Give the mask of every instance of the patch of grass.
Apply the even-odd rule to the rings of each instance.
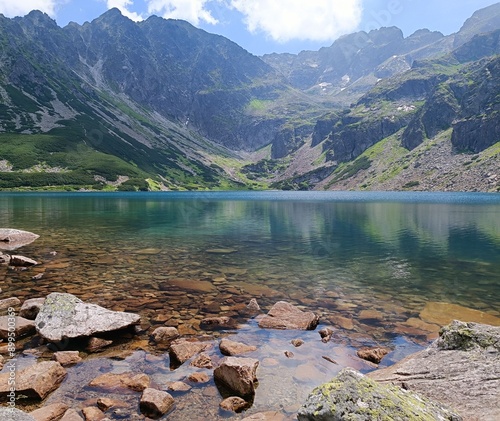
[[[334,176],[329,182],[326,187],[327,188],[331,187],[335,183],[352,177],[362,170],[366,170],[371,167],[372,161],[366,156],[360,156],[355,160],[348,163],[344,165],[339,166],[337,170],[334,172]]]

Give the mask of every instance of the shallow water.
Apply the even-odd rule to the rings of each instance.
[[[209,341],[231,332],[236,340],[260,346],[251,356],[259,357],[259,386],[253,407],[247,413],[276,408],[292,418],[298,405],[312,388],[348,365],[366,371],[373,369],[355,356],[356,346],[388,345],[394,351],[383,360],[385,366],[428,344],[437,334],[438,324],[424,322],[418,317],[431,302],[449,303],[477,310],[491,316],[499,316],[500,288],[500,195],[478,194],[263,192],[213,192],[207,193],[162,193],[0,194],[0,226],[36,232],[41,238],[19,250],[21,254],[40,260],[43,264],[21,273],[1,268],[2,297],[34,298],[53,292],[68,292],[111,309],[139,312],[154,325],[162,314],[185,335],[208,335]],[[250,299],[255,297],[265,312],[278,300],[286,300],[320,314],[321,324],[336,327],[334,340],[323,345],[317,332],[290,332],[261,330],[243,310]],[[182,379],[191,368],[169,369],[168,355],[147,344],[147,338],[138,338],[142,348],[120,362],[96,357],[72,369],[79,376],[101,370],[148,370],[160,388],[169,381]],[[202,417],[210,412],[210,419],[229,416],[217,410],[221,397],[211,382],[177,398],[177,408],[168,416],[168,420]],[[240,322],[239,330],[228,332],[204,332],[199,325],[203,317],[227,314]],[[71,371],[66,383],[48,399],[70,401],[79,378]],[[297,349],[288,342],[298,336],[307,342]],[[214,359],[221,358],[216,347],[211,352]],[[31,280],[35,274],[44,272],[41,280]],[[292,359],[284,355],[285,349],[295,353]],[[339,364],[326,361],[322,356],[328,356]]]

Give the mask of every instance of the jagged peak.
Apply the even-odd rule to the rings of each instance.
[[[55,20],[53,19],[47,14],[39,10],[33,10],[23,17],[17,17],[13,19],[21,23],[25,22],[29,22],[35,26],[58,26]]]

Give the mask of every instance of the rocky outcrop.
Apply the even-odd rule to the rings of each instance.
[[[258,326],[262,328],[285,329],[314,330],[319,322],[319,316],[311,312],[305,312],[285,301],[280,301],[275,304],[268,313],[268,314],[261,319]]]
[[[29,244],[39,238],[39,235],[26,231],[16,229],[4,228],[0,228],[0,250],[14,250],[22,246]]]
[[[52,361],[41,362],[20,370],[16,374],[16,393],[43,400],[54,390],[58,388],[60,384],[66,376],[66,371],[58,362]],[[10,392],[9,377],[9,373],[0,374],[0,396],[5,396]]]
[[[468,419],[477,419],[486,420],[500,419],[500,397],[497,392],[500,388],[500,364],[498,364],[500,351],[500,327],[496,327],[482,324],[455,321],[441,330],[439,338],[427,349],[410,356],[392,366],[372,372],[367,376],[379,382],[398,385],[455,408],[460,414]]]
[[[214,378],[228,388],[238,396],[245,398],[252,397],[255,393],[257,382],[256,371],[259,364],[258,360],[250,358],[232,357],[225,357],[214,371]]]
[[[64,338],[74,338],[112,331],[125,328],[140,322],[140,315],[129,313],[111,311],[97,305],[86,303],[71,294],[61,293],[51,293],[47,297],[35,320],[37,332],[44,338],[49,341],[60,341]]]
[[[352,369],[344,369],[333,380],[314,389],[298,412],[298,421],[339,421],[350,419],[360,421],[387,420],[408,420],[412,419],[433,420],[444,420],[457,421],[462,419],[461,417],[439,404],[434,403],[412,392],[394,386],[380,385],[373,380]]]

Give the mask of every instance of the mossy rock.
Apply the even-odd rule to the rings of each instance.
[[[344,369],[333,380],[314,389],[303,406],[298,411],[298,421],[339,421],[343,420],[356,421],[405,421],[416,420],[423,421],[446,420],[459,421],[463,418],[439,404],[395,386],[381,385],[352,369]]]

